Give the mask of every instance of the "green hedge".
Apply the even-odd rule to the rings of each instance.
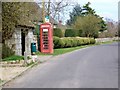
[[[74,37],[78,36],[78,30],[70,29],[66,29],[65,32],[65,37]]]
[[[54,28],[53,31],[53,36],[55,36],[60,37],[60,38],[64,36],[62,30],[59,28]]]
[[[61,48],[74,47],[84,45],[95,44],[95,39],[91,38],[87,38],[73,37],[63,37],[65,38],[54,37],[53,41],[54,43],[54,48]]]

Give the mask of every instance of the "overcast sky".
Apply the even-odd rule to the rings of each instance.
[[[68,0],[71,1],[73,4],[73,2],[77,3],[76,2],[80,4],[82,6],[88,2],[92,3],[91,4],[90,6],[94,9],[95,9],[96,13],[102,17],[107,18],[113,19],[114,21],[118,21],[118,3],[120,0]],[[70,18],[69,17],[69,15],[66,15],[66,19]],[[72,9],[69,9],[68,12],[72,11]],[[60,1],[58,0],[53,0],[56,1]]]

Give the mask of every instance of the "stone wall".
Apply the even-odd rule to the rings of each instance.
[[[22,51],[21,40],[21,29],[20,28],[16,28],[15,33],[16,34],[12,34],[16,36],[14,36],[15,38],[15,45],[16,43],[15,51],[15,55],[22,55]],[[14,42],[14,41],[13,40],[13,42]]]
[[[120,38],[116,37],[112,37],[114,38],[98,38],[94,39],[96,40],[96,43],[103,42],[111,41],[116,40],[120,40]]]
[[[37,36],[32,34],[34,33],[33,32],[31,28],[28,32],[27,36],[26,34],[25,42],[26,40],[25,47],[25,51],[26,51],[28,56],[31,56],[31,43],[36,43],[36,50],[38,47],[37,40]]]
[[[28,33],[25,38],[25,50],[28,56],[32,55],[31,54],[31,44],[33,41],[33,33],[31,28],[28,32]]]
[[[15,50],[15,55],[21,55],[22,52],[21,51],[22,48],[21,43],[21,29],[20,28],[16,28],[14,34],[13,32],[12,38],[9,39],[5,41],[5,44],[9,46],[14,52]]]

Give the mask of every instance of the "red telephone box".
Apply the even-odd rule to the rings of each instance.
[[[40,48],[42,53],[53,53],[53,28],[51,23],[43,23],[45,24],[41,24],[40,27]]]

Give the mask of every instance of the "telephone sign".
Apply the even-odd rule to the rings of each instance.
[[[53,31],[52,24],[48,23],[43,23],[45,24],[41,24],[40,27],[40,51],[43,53],[53,53]]]
[[[45,22],[49,22],[49,16],[45,16]]]

